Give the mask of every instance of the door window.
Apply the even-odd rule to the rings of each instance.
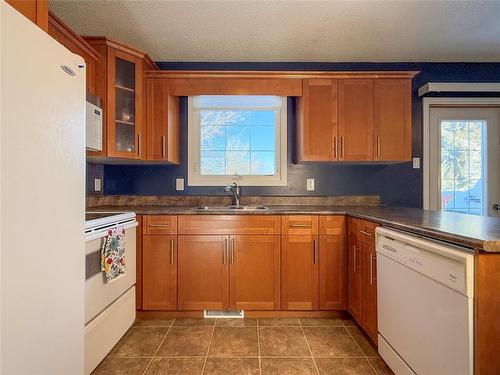
[[[485,120],[474,120],[440,119],[440,186],[441,208],[444,211],[460,212],[478,215],[483,215],[485,208],[485,132],[487,125]]]

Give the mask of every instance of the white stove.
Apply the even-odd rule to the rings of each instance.
[[[86,253],[85,282],[85,374],[90,374],[132,325],[135,319],[136,248],[136,226],[138,225],[133,212],[87,212],[85,227]],[[101,269],[101,248],[109,229],[119,226],[123,226],[125,230],[125,261],[126,267],[124,276],[111,282],[106,282]]]

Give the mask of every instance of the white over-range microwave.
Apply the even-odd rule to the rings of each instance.
[[[103,147],[103,128],[103,110],[97,105],[87,100],[86,105],[86,148],[90,150],[97,151],[102,151]]]

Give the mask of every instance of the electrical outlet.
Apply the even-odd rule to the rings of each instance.
[[[420,169],[420,158],[418,157],[414,157],[413,160],[413,169]]]
[[[176,190],[179,191],[183,191],[184,189],[184,179],[182,178],[177,178],[176,181]]]
[[[310,178],[306,180],[307,182],[307,191],[314,191],[315,189],[315,183],[314,179]]]
[[[96,192],[100,192],[102,188],[101,183],[101,179],[99,178],[95,178],[94,181],[94,191]]]

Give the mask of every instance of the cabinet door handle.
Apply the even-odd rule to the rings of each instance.
[[[373,256],[370,252],[370,285],[374,284],[373,283]]]
[[[227,239],[224,239],[223,241],[222,258],[222,264],[226,264],[227,250]]]
[[[235,241],[233,237],[231,240],[231,259],[230,263],[233,264],[234,264],[234,255]]]
[[[310,225],[308,224],[290,224],[289,227],[294,228],[310,228]]]
[[[381,137],[377,136],[377,151],[376,149],[377,159],[381,158],[380,157],[380,151],[381,149],[380,138]]]
[[[333,147],[334,159],[337,159],[337,138],[335,135],[333,138]]]
[[[173,264],[174,262],[174,239],[171,239],[170,242],[170,264]]]
[[[166,156],[166,137],[164,136],[161,137],[162,147],[162,158],[164,159]]]
[[[356,246],[354,243],[353,248],[353,273],[356,273]]]
[[[141,154],[141,135],[142,134],[138,133],[137,138],[137,144],[138,142],[137,147],[138,155],[140,158]]]
[[[317,247],[317,240],[313,240],[313,264],[316,264],[318,260]]]
[[[340,158],[344,158],[344,138],[342,135],[340,138]]]
[[[171,225],[169,224],[148,224],[148,227],[163,227],[167,228]]]

